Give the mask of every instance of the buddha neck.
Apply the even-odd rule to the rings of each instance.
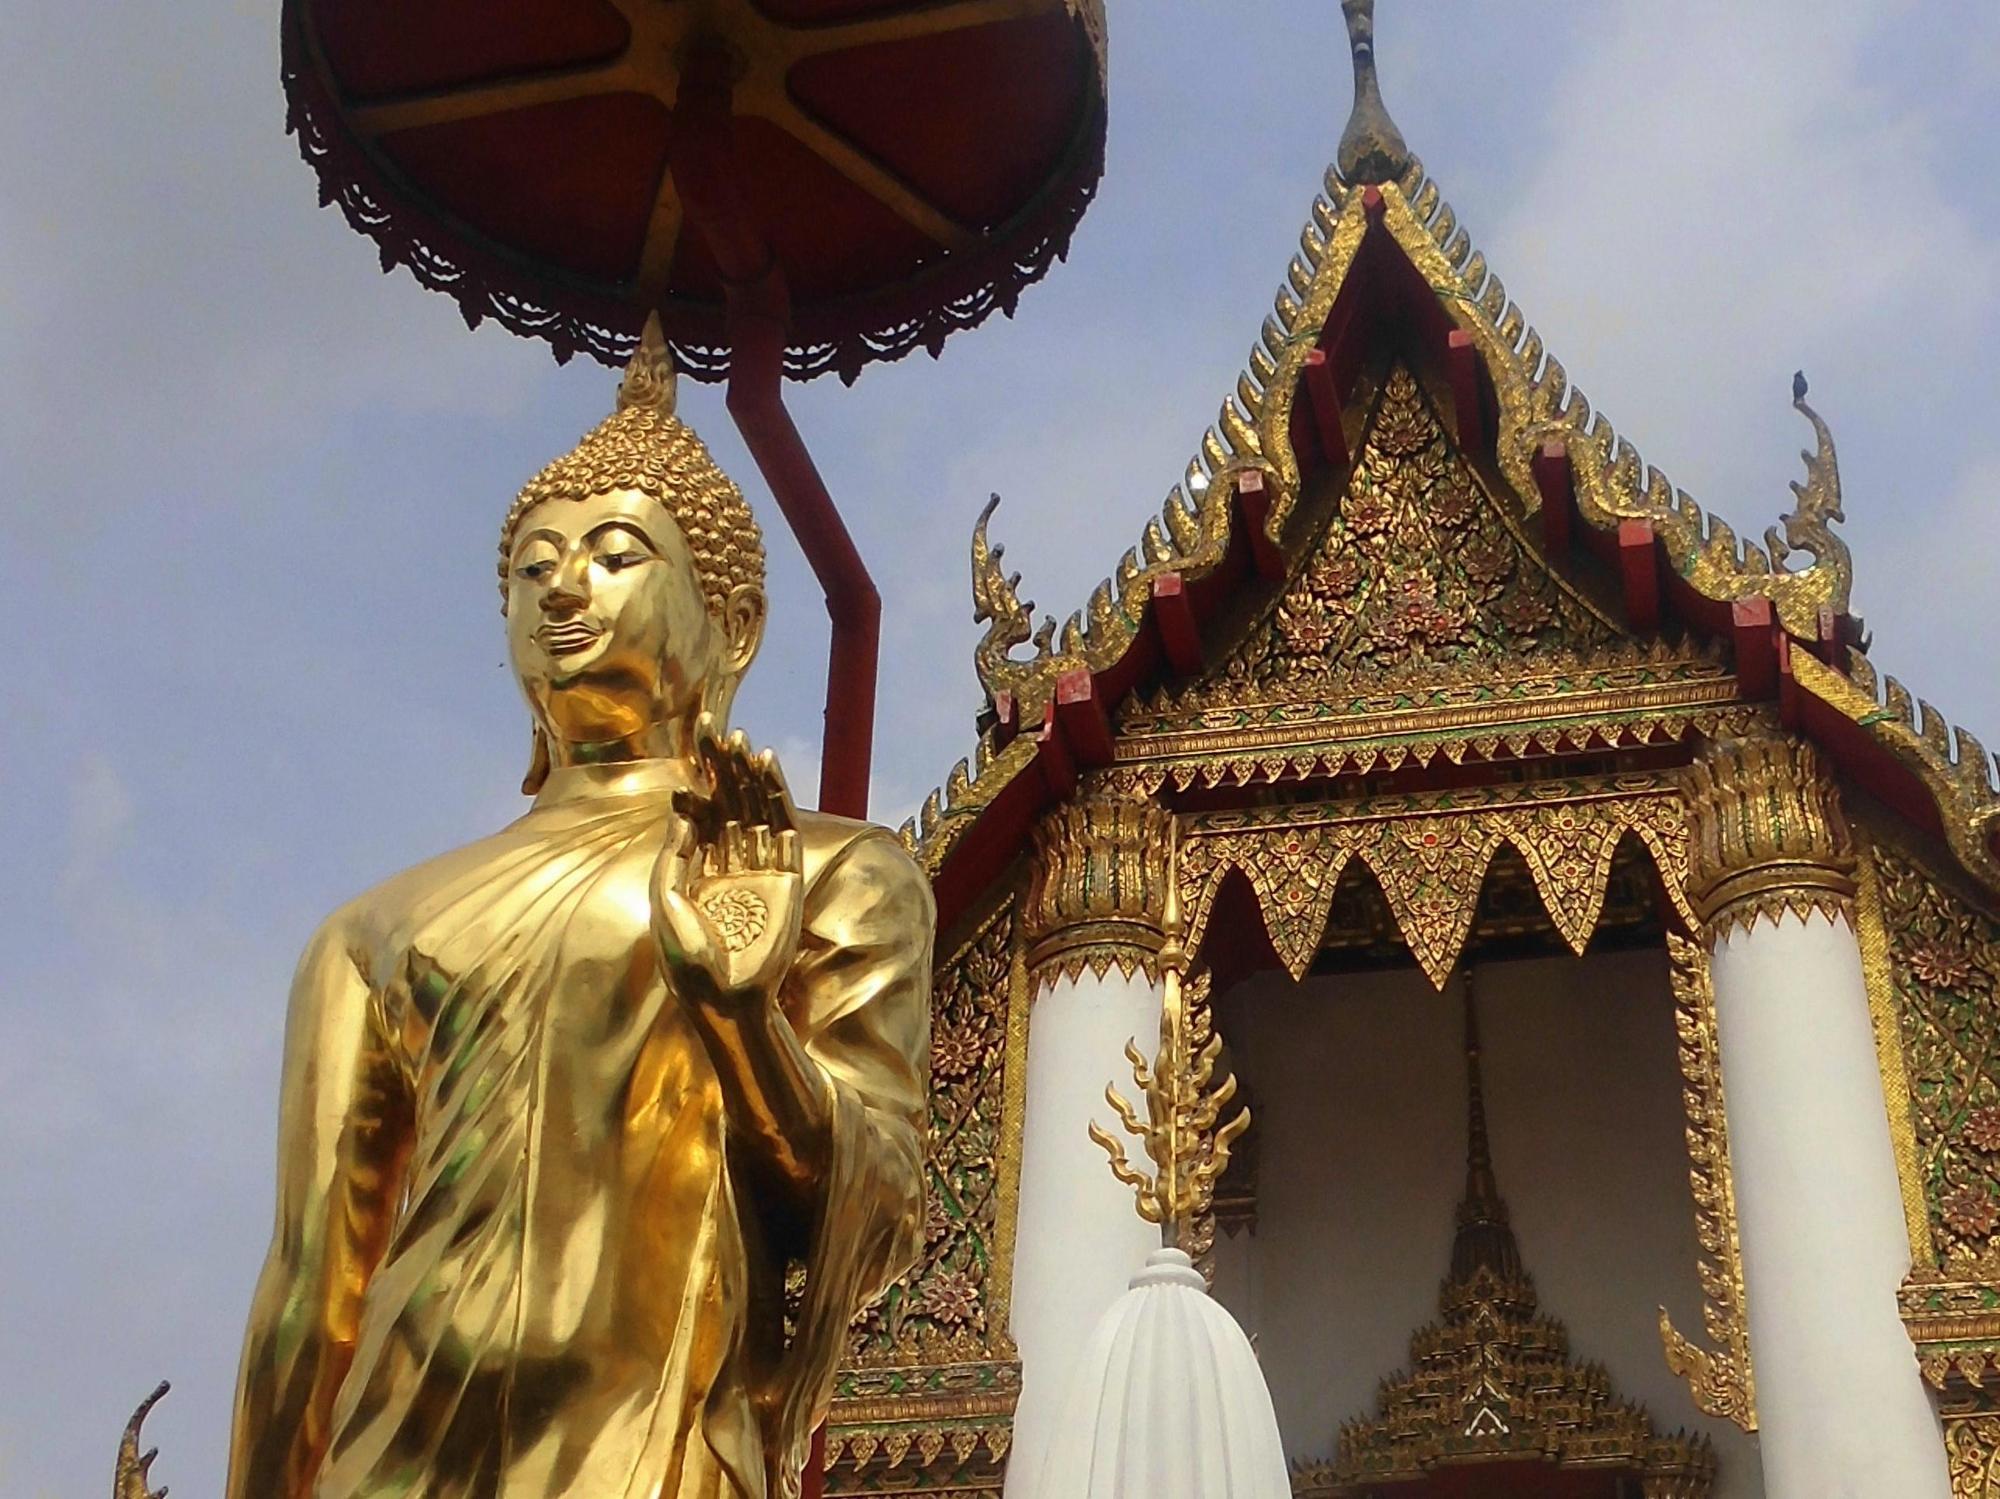
[[[695,768],[688,759],[680,757],[659,757],[594,764],[571,764],[552,769],[533,800],[537,809],[603,798],[668,796],[675,791],[697,787]]]

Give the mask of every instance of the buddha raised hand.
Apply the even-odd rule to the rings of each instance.
[[[725,729],[731,700],[765,624],[762,541],[744,500],[673,411],[671,367],[651,326],[611,417],[524,489],[504,527],[501,569],[511,657],[535,719],[530,811],[501,832],[397,876],[332,915],[308,947],[293,988],[285,1049],[276,1234],[249,1319],[232,1440],[229,1499],[766,1499],[792,1495],[852,1317],[911,1261],[920,1242],[932,904],[921,871],[881,828],[795,809],[774,759]],[[786,1274],[806,1271],[787,1317]]]

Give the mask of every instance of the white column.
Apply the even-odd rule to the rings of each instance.
[[[1733,925],[1715,945],[1712,965],[1731,1162],[1734,1171],[1765,1492],[1772,1499],[1948,1499],[1950,1490],[1940,1429],[1896,1308],[1896,1291],[1912,1263],[1858,944],[1849,923],[1816,913]]]
[[[1136,1097],[1123,1051],[1130,1039],[1149,1057],[1158,1044],[1161,995],[1142,969],[1128,979],[1114,968],[1102,980],[1087,971],[1074,980],[1061,976],[1034,1001],[1030,1017],[1020,1198],[1011,1302],[1012,1331],[1023,1362],[1023,1390],[1016,1414],[1006,1481],[1006,1499],[1033,1499],[1056,1414],[1069,1378],[1100,1319],[1160,1243],[1159,1230],[1138,1217],[1132,1191],[1113,1180],[1103,1152],[1087,1136],[1093,1120],[1124,1140],[1103,1097],[1107,1083],[1117,1082],[1127,1097]]]

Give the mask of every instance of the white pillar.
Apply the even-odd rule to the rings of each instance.
[[[1735,925],[1715,943],[1712,967],[1731,1161],[1734,1172],[1765,1491],[1772,1499],[1948,1499],[1950,1489],[1940,1428],[1898,1313],[1895,1293],[1912,1263],[1858,943],[1849,922],[1815,912]]]
[[[1033,1499],[1059,1404],[1080,1356],[1098,1323],[1161,1241],[1158,1229],[1139,1218],[1131,1190],[1113,1180],[1103,1152],[1087,1136],[1091,1121],[1125,1139],[1103,1097],[1107,1083],[1117,1082],[1126,1097],[1136,1097],[1123,1049],[1133,1039],[1148,1057],[1158,1045],[1160,992],[1142,969],[1128,979],[1115,968],[1101,979],[1086,971],[1079,978],[1058,977],[1034,1002],[1030,1017],[1021,1182],[1011,1301],[1012,1330],[1023,1362],[1023,1386],[1006,1474],[1006,1499]]]

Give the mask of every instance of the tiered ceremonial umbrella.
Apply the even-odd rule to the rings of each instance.
[[[697,379],[729,379],[728,406],[823,587],[833,624],[820,804],[831,811],[864,812],[872,736],[880,598],[782,402],[782,379],[834,371],[850,382],[866,363],[927,348],[1014,302],[1063,253],[1101,173],[1105,121],[1103,0],[286,0],[281,26],[289,121],[329,200],[378,244],[385,269],[406,264],[423,284],[453,294],[470,325],[489,317],[549,342],[560,360],[579,350],[621,362],[655,312],[683,370]]]

